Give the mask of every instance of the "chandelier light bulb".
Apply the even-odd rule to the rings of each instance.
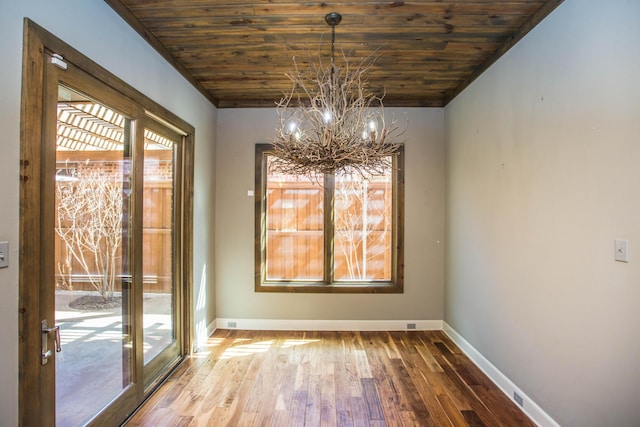
[[[333,115],[330,110],[325,110],[323,114],[323,120],[325,124],[328,124],[332,122],[333,120]]]
[[[287,125],[287,133],[292,135],[297,128],[297,123],[293,120],[291,120]]]

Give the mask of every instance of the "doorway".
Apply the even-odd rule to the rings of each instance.
[[[25,32],[26,43],[24,75],[21,156],[22,174],[21,178],[20,321],[20,415],[22,424],[69,426],[121,423],[191,350],[190,297],[191,186],[192,128],[138,93],[29,20]]]

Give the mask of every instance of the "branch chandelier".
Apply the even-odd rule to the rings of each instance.
[[[277,105],[279,124],[273,146],[274,159],[270,166],[271,170],[286,174],[313,176],[324,173],[347,174],[359,174],[366,177],[383,174],[392,166],[392,155],[397,152],[402,143],[399,139],[405,134],[399,131],[395,118],[388,127],[384,118],[383,96],[376,96],[368,87],[367,74],[374,62],[371,54],[355,67],[349,65],[346,55],[342,54],[342,67],[336,66],[335,53],[335,28],[343,17],[335,12],[325,15],[325,20],[331,27],[331,62],[329,67],[323,67],[321,58],[317,64],[312,61],[309,71],[300,70],[294,57],[294,72],[287,75],[293,84],[292,90],[284,96]]]

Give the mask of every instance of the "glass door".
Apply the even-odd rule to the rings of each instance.
[[[192,194],[193,128],[34,24],[27,21],[21,122],[20,229],[20,425],[50,426],[121,425],[189,351],[191,322],[187,305],[191,286]],[[44,42],[54,44],[61,55],[52,53]],[[66,51],[74,62],[63,60]]]
[[[59,84],[56,114],[56,142],[54,188],[54,264],[54,317],[60,340],[59,353],[55,358],[55,417],[57,426],[80,426],[92,420],[135,385],[134,321],[133,242],[133,159],[134,136],[132,110],[128,113],[126,102],[121,105],[97,101],[100,86],[90,87],[91,96],[66,84]],[[82,80],[77,81],[65,72],[65,78],[75,85],[82,86]],[[129,393],[133,406],[135,393]]]
[[[62,352],[56,361],[56,424],[62,426],[81,425],[103,409],[132,383],[133,333],[127,325],[133,325],[136,307],[128,303],[136,298],[132,285],[131,242],[134,221],[130,221],[132,179],[131,120],[121,113],[61,84],[58,91],[57,116],[55,206],[55,267],[56,273],[55,318],[60,330]],[[180,292],[176,292],[176,278],[179,230],[175,225],[180,222],[180,151],[182,135],[151,119],[145,119],[142,179],[142,229],[142,275],[135,290],[141,290],[142,304],[144,386],[151,386],[171,364],[181,356],[177,332],[180,325]]]
[[[148,387],[153,384],[165,367],[180,357],[180,348],[177,331],[181,330],[181,302],[182,295],[179,288],[180,266],[180,249],[178,244],[181,240],[181,228],[176,225],[181,223],[182,178],[181,163],[182,143],[183,135],[153,119],[147,118],[144,131],[144,152],[142,231],[143,287],[144,383]]]

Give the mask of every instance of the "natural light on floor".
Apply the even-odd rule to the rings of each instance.
[[[237,338],[233,342],[235,345],[224,351],[220,358],[222,360],[252,355],[266,352],[273,348],[280,348],[284,349],[321,341],[316,339],[286,339],[282,342],[271,340],[242,344],[245,342],[250,341],[249,339]],[[208,341],[208,347],[215,347],[224,343],[225,339],[223,338],[210,338]],[[206,352],[199,352],[193,357],[202,357],[211,353],[208,351]]]

